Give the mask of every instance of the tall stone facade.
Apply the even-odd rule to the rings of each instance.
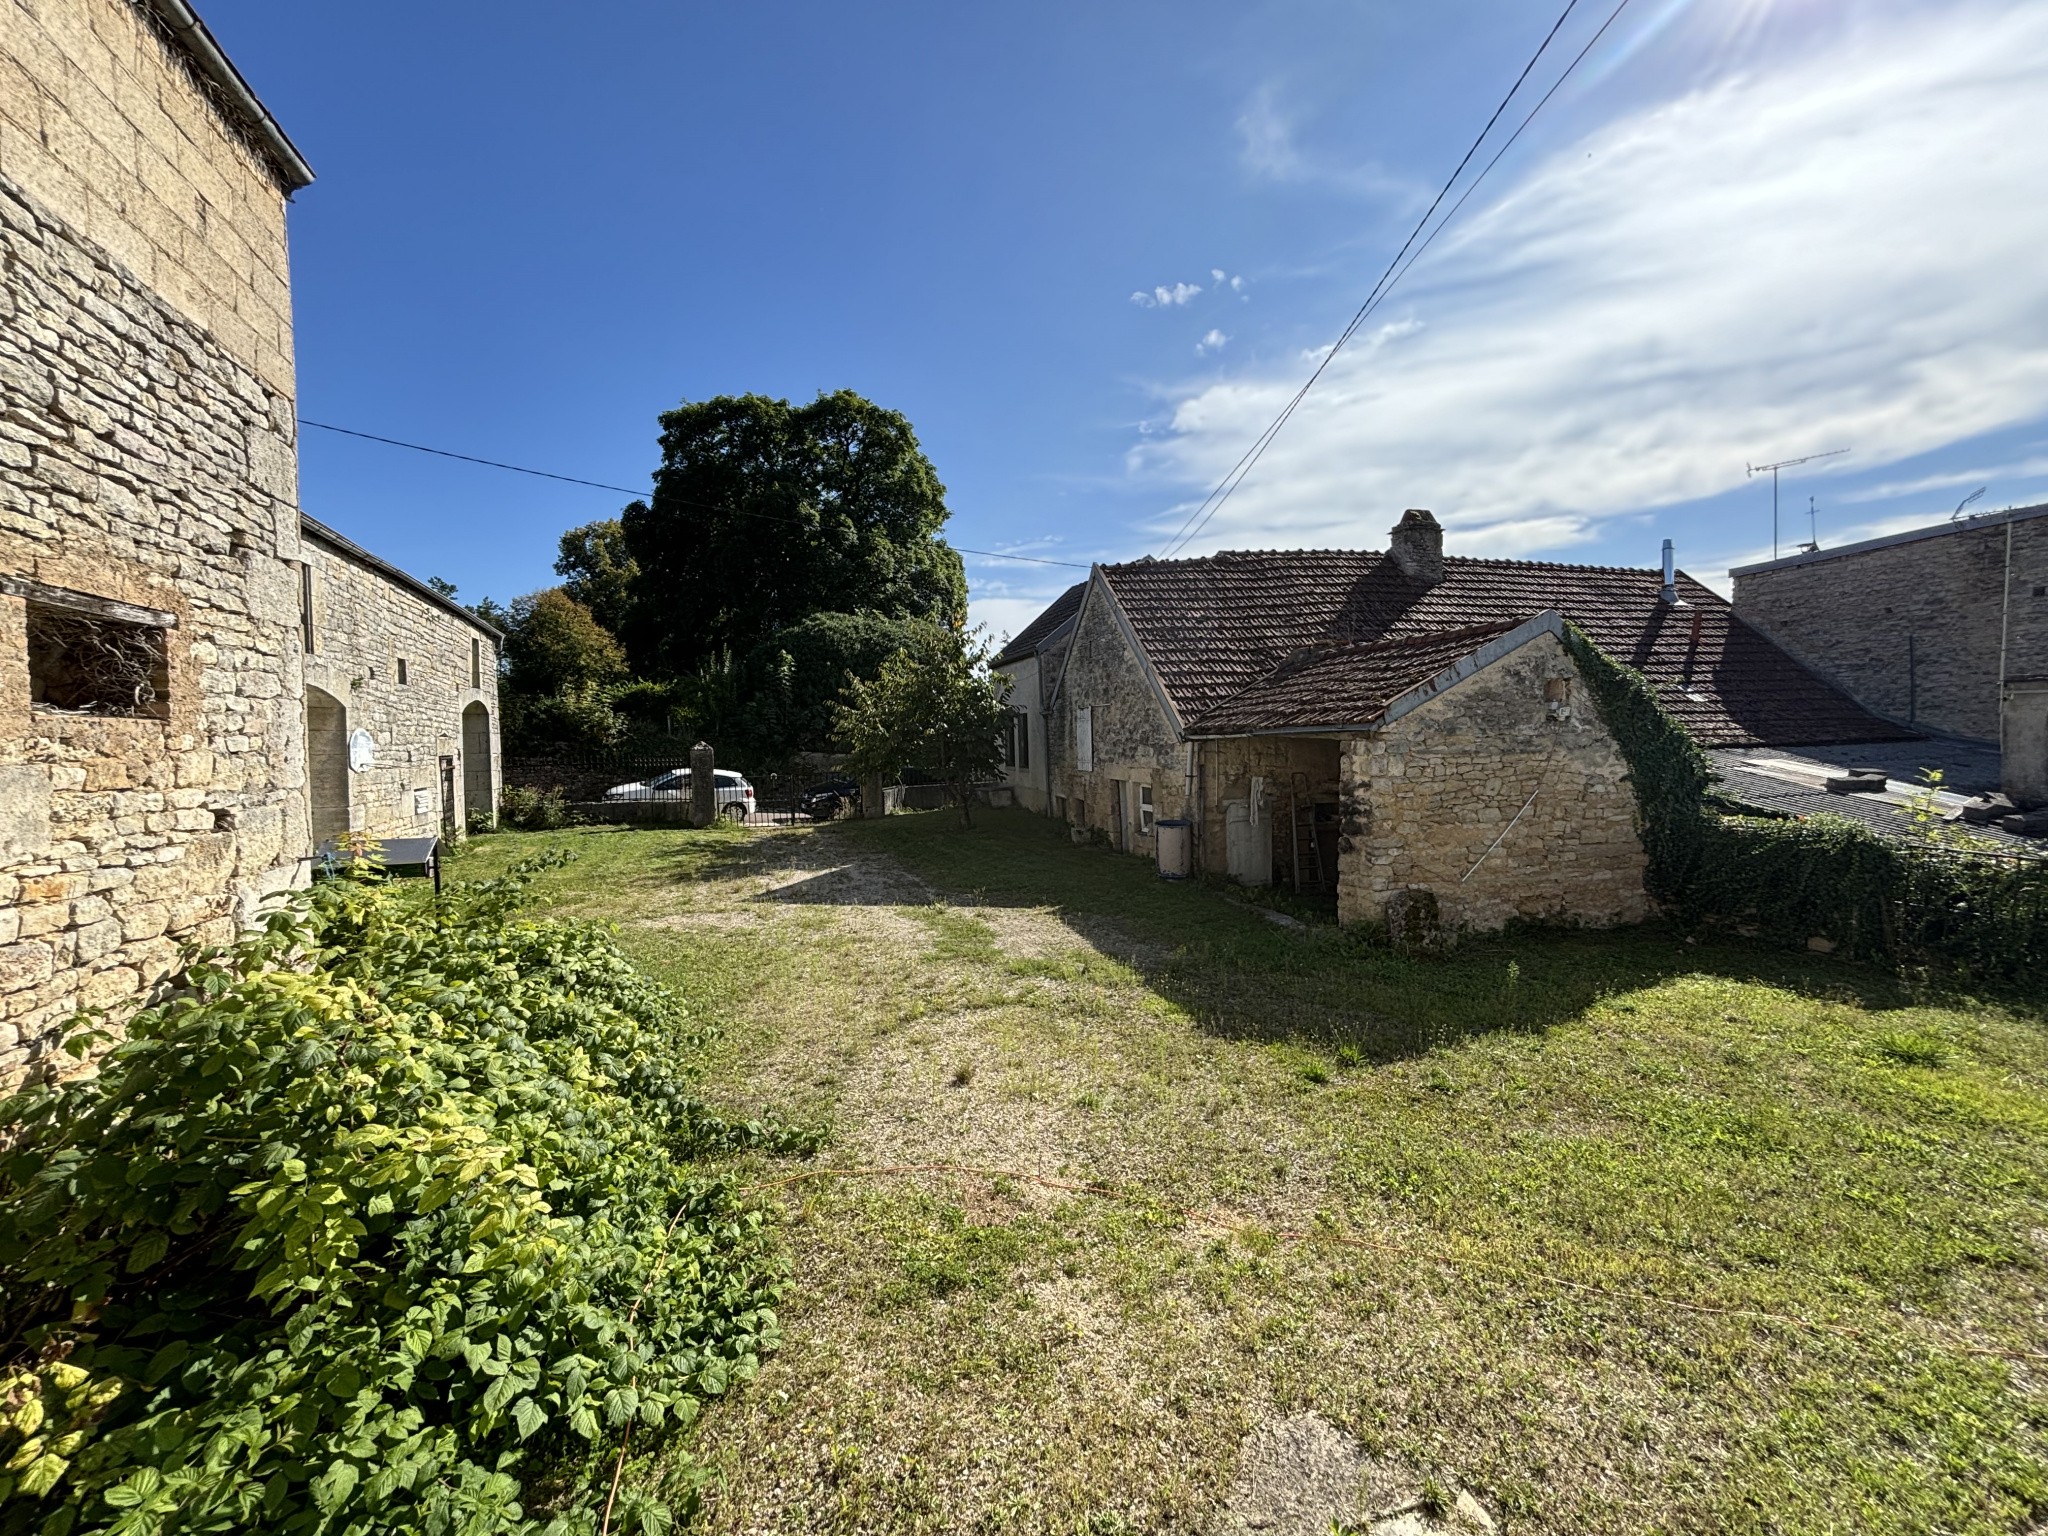
[[[1343,748],[1344,826],[1339,855],[1339,920],[1378,923],[1397,892],[1430,891],[1446,927],[1485,932],[1516,918],[1603,926],[1641,921],[1649,911],[1643,881],[1646,859],[1636,828],[1636,808],[1619,748],[1598,718],[1567,653],[1555,636],[1543,635],[1373,733],[1346,737]]]
[[[0,1079],[14,1078],[45,1060],[60,1022],[77,1008],[119,1005],[165,974],[183,941],[225,939],[266,895],[300,878],[307,839],[296,614],[296,457],[285,203],[292,177],[222,110],[212,88],[142,9],[123,0],[9,0],[0,47],[0,713]]]
[[[499,785],[498,632],[465,609],[324,526],[306,518],[302,545],[305,567],[301,597],[312,604],[302,629],[312,839],[317,843],[354,831],[381,840],[466,830],[472,822],[493,820]]]
[[[1735,611],[1807,666],[1877,713],[1918,728],[1992,742],[2001,739],[2001,679],[2048,674],[2048,505],[2013,510],[1736,569],[1733,573]]]

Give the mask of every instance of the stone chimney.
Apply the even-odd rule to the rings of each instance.
[[[1444,579],[1443,530],[1429,510],[1409,509],[1391,531],[1390,556],[1402,572],[1425,587],[1433,587]]]

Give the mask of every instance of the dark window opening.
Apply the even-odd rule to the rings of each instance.
[[[396,658],[396,681],[399,686],[409,686],[409,664],[405,657]]]
[[[27,606],[27,643],[32,707],[49,712],[162,719],[168,716],[169,675],[165,630],[159,626],[31,602]]]
[[[470,645],[470,685],[472,689],[480,689],[482,676],[481,651],[481,638],[472,637]]]
[[[300,571],[301,623],[302,645],[305,654],[313,654],[315,650],[313,590],[313,572],[311,563],[301,563]]]

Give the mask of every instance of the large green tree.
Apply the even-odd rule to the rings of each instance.
[[[589,610],[599,625],[615,636],[623,632],[638,568],[626,546],[620,519],[610,518],[573,528],[561,535],[554,571],[564,578],[562,590]]]
[[[620,519],[625,553],[637,567],[622,635],[636,673],[679,677],[718,655],[745,656],[791,625],[820,612],[865,612],[957,628],[965,622],[966,584],[960,557],[939,537],[948,515],[943,487],[906,418],[843,389],[802,405],[752,394],[686,404],[662,416],[662,462],[651,501],[631,504]]]
[[[617,641],[593,618],[591,611],[560,588],[549,588],[514,599],[509,608],[505,642],[506,685],[512,692],[533,697],[587,690],[620,681],[624,675],[624,659]]]

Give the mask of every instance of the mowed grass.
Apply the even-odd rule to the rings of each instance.
[[[1211,1530],[1227,1506],[1246,1436],[1292,1413],[1321,1414],[1387,1467],[1473,1491],[1512,1532],[2019,1532],[2048,1514],[2048,1037],[2038,1013],[1908,993],[1886,977],[1801,953],[1687,941],[1668,930],[1510,936],[1411,961],[1328,924],[1285,929],[1219,888],[1158,882],[1140,861],[1068,843],[1060,828],[1021,813],[983,813],[971,831],[939,813],[789,832],[580,831],[484,839],[458,863],[464,877],[553,844],[580,855],[540,887],[562,911],[617,920],[633,953],[724,1026],[706,1077],[712,1097],[830,1122],[835,1140],[802,1180],[776,1187],[796,1276],[783,1353],[703,1421],[691,1447],[715,1469],[702,1520],[713,1531]],[[631,1475],[674,1478],[658,1456]]]

